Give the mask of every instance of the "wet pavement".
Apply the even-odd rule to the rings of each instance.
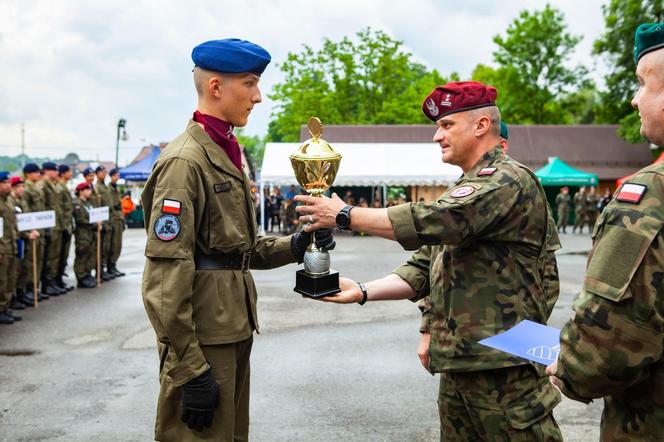
[[[296,265],[254,273],[259,293],[259,318],[262,332],[255,338],[252,360],[251,440],[260,441],[438,441],[437,390],[439,381],[421,367],[415,351],[418,343],[419,310],[409,301],[339,306],[305,300],[292,292]],[[74,291],[65,296],[43,302],[38,309],[23,310],[23,322],[0,328],[0,441],[151,441],[158,388],[155,338],[144,311],[140,291],[145,236],[143,230],[128,230],[125,235],[125,249],[117,266],[128,275],[104,284],[99,289]],[[395,243],[377,238],[339,236],[337,249],[332,254],[332,265],[345,276],[364,281],[384,276],[410,256]],[[562,235],[564,249],[557,255],[561,276],[561,296],[549,324],[560,328],[569,317],[571,301],[580,287],[590,242],[588,235]],[[554,411],[567,441],[598,440],[601,401],[588,406],[565,399]]]

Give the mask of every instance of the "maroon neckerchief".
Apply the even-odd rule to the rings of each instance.
[[[232,163],[242,172],[241,153],[240,146],[232,131],[234,127],[229,123],[212,116],[204,114],[197,110],[193,113],[193,121],[202,124],[205,131],[215,143],[219,145],[228,156]]]

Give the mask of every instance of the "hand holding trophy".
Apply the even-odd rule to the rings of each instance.
[[[341,155],[337,152],[324,140],[320,138],[323,132],[323,127],[319,118],[311,117],[308,123],[308,129],[312,138],[304,142],[297,151],[290,155],[291,163],[297,180],[301,187],[313,197],[321,197],[331,186],[336,176],[340,163]],[[339,292],[339,272],[330,269],[330,259],[328,251],[317,249],[312,235],[312,240],[304,255],[304,270],[296,271],[296,285],[294,290],[299,293],[314,298],[331,295]]]

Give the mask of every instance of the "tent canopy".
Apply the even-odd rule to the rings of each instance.
[[[620,186],[626,181],[633,176],[636,172],[631,174],[630,174],[621,178],[616,181],[616,186],[618,187]],[[664,152],[662,152],[659,156],[652,164],[658,164],[664,162]]]
[[[462,172],[458,166],[442,163],[441,149],[434,143],[334,143],[332,147],[343,156],[334,185],[339,186],[374,186],[383,185],[396,186],[419,185],[450,185],[460,177]],[[300,143],[266,143],[261,173],[261,182],[279,185],[297,184],[290,161],[289,155],[299,149]]]
[[[550,157],[548,164],[535,172],[540,181],[543,186],[595,186],[600,182],[597,175],[581,171],[573,168],[557,157]]]
[[[120,169],[120,177],[130,181],[146,181],[150,175],[154,164],[158,159],[160,152],[159,146],[152,146],[152,150],[149,155],[137,162],[127,167]]]

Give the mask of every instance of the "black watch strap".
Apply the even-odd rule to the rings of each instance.
[[[367,302],[368,298],[368,295],[366,287],[363,283],[359,282],[358,283],[358,284],[362,292],[362,299],[359,301],[358,302],[359,305],[363,305]]]

